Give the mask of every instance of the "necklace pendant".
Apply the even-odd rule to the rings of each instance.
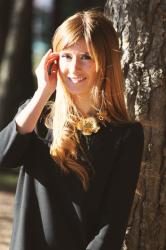
[[[97,133],[100,128],[100,127],[96,119],[96,118],[91,116],[91,117],[84,118],[80,118],[76,123],[76,128],[81,131],[83,135],[91,135],[93,133]]]

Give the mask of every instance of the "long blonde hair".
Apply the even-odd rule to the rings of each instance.
[[[94,85],[90,93],[93,100],[94,107],[98,108],[102,105],[102,111],[106,111],[108,115],[107,117],[109,121],[120,123],[128,122],[129,118],[126,109],[124,98],[123,79],[120,61],[121,55],[119,48],[118,39],[116,32],[113,27],[111,22],[100,12],[96,10],[85,11],[79,12],[65,20],[58,28],[54,34],[52,42],[54,51],[58,52],[76,43],[81,39],[84,39],[90,54],[94,58],[96,65],[96,70],[98,75],[98,79]],[[80,143],[78,137],[77,131],[75,127],[75,122],[78,116],[78,111],[71,95],[67,91],[64,84],[58,74],[58,81],[55,101],[47,120],[53,131],[53,140],[50,149],[50,153],[53,158],[64,171],[66,173],[72,171],[81,179],[84,189],[87,189],[88,185],[89,177],[87,168],[80,163],[78,155],[78,147]]]

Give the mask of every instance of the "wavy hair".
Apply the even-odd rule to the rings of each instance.
[[[85,40],[89,53],[95,61],[97,76],[97,81],[95,82],[90,94],[93,101],[94,112],[102,106],[102,111],[107,113],[106,120],[117,123],[124,123],[130,120],[127,112],[124,97],[123,77],[120,62],[121,56],[117,34],[113,27],[112,23],[98,10],[88,10],[79,12],[65,20],[56,30],[52,40],[53,50],[55,52],[59,52],[64,49],[71,46],[76,43],[81,39]],[[51,111],[45,122],[53,131],[53,140],[50,149],[50,153],[53,158],[64,171],[66,173],[72,171],[79,177],[83,185],[84,189],[88,188],[89,177],[88,168],[81,163],[79,159],[78,150],[81,146],[75,125],[75,122],[79,115],[77,108],[71,95],[67,90],[59,74],[58,75],[57,80],[58,78],[55,101],[52,105]]]

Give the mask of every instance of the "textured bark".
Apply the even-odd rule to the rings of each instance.
[[[134,250],[166,250],[166,139],[166,74],[166,0],[108,0],[105,7],[105,12],[109,19],[111,19],[115,28],[119,33],[120,44],[122,49],[122,64],[124,71],[127,106],[132,117],[140,120],[144,126],[145,140],[145,147],[143,161],[138,186],[138,192],[136,193],[129,221],[129,225],[126,236],[126,247],[123,249]]]
[[[3,0],[0,5],[0,14],[2,14],[0,18],[2,22],[0,26],[0,32],[1,36],[0,45],[0,107],[0,129],[7,124],[15,113],[18,106],[21,102],[32,94],[34,90],[32,73],[31,58],[31,32],[32,6],[32,2],[29,0],[23,0],[7,1]]]

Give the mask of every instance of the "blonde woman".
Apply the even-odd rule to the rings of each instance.
[[[32,98],[22,105],[14,119],[0,132],[0,167],[20,167],[20,173],[18,181],[14,214],[14,224],[10,250],[120,250],[123,242],[132,203],[138,179],[143,148],[143,130],[140,123],[131,121],[127,112],[124,99],[123,78],[120,63],[120,53],[117,35],[110,21],[105,18],[102,13],[95,10],[90,10],[77,13],[63,22],[56,31],[53,37],[52,44],[53,50],[51,49],[45,54],[36,70],[38,85],[37,89]],[[56,90],[55,99],[52,103],[48,102]]]

